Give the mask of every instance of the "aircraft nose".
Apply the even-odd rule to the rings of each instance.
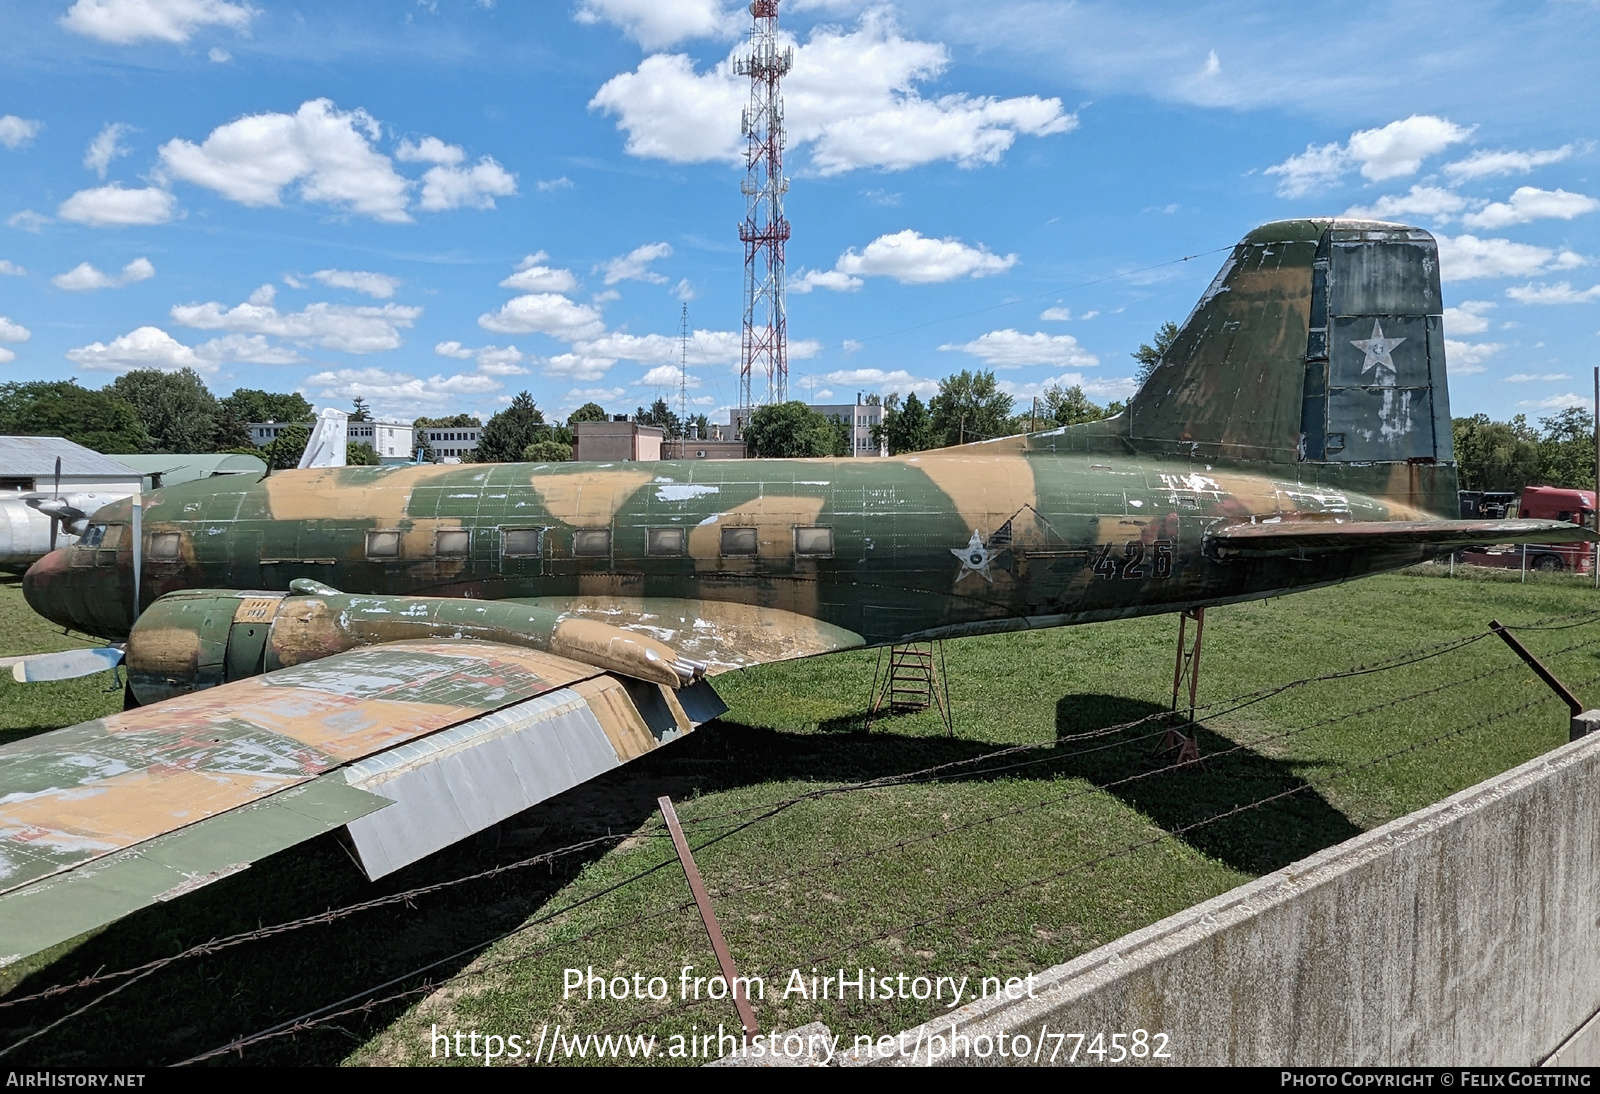
[[[75,565],[74,551],[88,551],[80,548],[64,548],[51,552],[33,564],[23,576],[23,591],[27,603],[39,615],[69,629],[109,639],[125,639],[131,626],[131,595],[123,586],[121,567],[97,567],[89,558],[90,565]]]

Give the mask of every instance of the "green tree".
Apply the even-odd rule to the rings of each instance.
[[[261,449],[260,454],[271,470],[279,470],[296,468],[310,439],[311,431],[309,425],[293,424],[282,430],[276,439]]]
[[[1000,392],[993,371],[971,372],[964,370],[940,381],[940,391],[929,402],[932,433],[936,444],[945,446],[1008,435],[1011,427],[1012,397]]]
[[[926,406],[913,391],[906,398],[902,407],[897,393],[889,395],[883,402],[884,410],[883,424],[874,430],[873,443],[880,446],[886,443],[891,455],[924,450],[934,445],[931,423]]]
[[[154,451],[166,453],[198,453],[212,451],[219,404],[197,373],[191,367],[171,372],[154,369],[133,370],[120,376],[111,384],[111,390],[134,407],[149,434]]]
[[[567,421],[569,425],[585,422],[602,422],[608,420],[609,415],[602,407],[593,402],[587,402],[572,412]]]
[[[843,456],[848,450],[835,423],[798,400],[784,403],[763,406],[756,409],[744,431],[744,438],[751,447],[753,456],[785,458]]]
[[[66,381],[15,382],[0,384],[0,435],[59,436],[103,453],[135,453],[149,449],[150,439],[134,407],[111,391],[90,391],[70,379]]]
[[[1581,407],[1570,407],[1556,415],[1539,419],[1544,432],[1539,444],[1541,460],[1541,484],[1593,490],[1595,482],[1595,446],[1594,423],[1591,412]]]
[[[527,446],[551,438],[551,430],[529,393],[524,391],[514,397],[507,409],[492,416],[484,427],[474,454],[474,462],[518,462]]]
[[[366,422],[371,420],[370,408],[362,397],[358,396],[353,400],[353,408],[347,419],[351,422]]]
[[[481,428],[483,423],[477,416],[464,413],[450,416],[433,418],[421,417],[416,419],[413,424],[417,429],[432,428]]]
[[[1543,455],[1538,432],[1526,423],[1525,415],[1517,415],[1508,422],[1493,422],[1485,413],[1453,420],[1453,445],[1458,468],[1459,483],[1462,489],[1502,491],[1515,490],[1540,481]]]
[[[346,452],[346,464],[350,466],[372,466],[379,465],[381,461],[375,450],[368,444],[364,442],[348,442]]]
[[[262,390],[239,388],[219,402],[243,423],[279,422],[308,422],[314,420],[314,408],[300,393],[272,393]]]
[[[681,434],[682,424],[679,418],[670,408],[664,399],[658,398],[647,411],[641,407],[636,411],[635,420],[638,424],[658,427],[662,429],[666,437],[676,437]]]
[[[1163,356],[1170,349],[1181,330],[1171,320],[1165,322],[1157,329],[1151,343],[1143,343],[1131,355],[1140,365],[1135,379],[1141,387],[1147,380]]]
[[[573,446],[554,439],[548,439],[531,443],[524,448],[521,459],[525,462],[545,463],[571,461],[573,457]]]
[[[710,435],[710,423],[708,417],[703,414],[693,414],[684,423],[686,433],[692,429],[696,436],[701,439],[707,439]]]
[[[247,423],[237,417],[225,400],[219,400],[215,418],[210,450],[218,453],[238,449],[254,450],[253,442]]]
[[[1065,426],[1099,420],[1107,416],[1105,409],[1092,402],[1085,394],[1079,384],[1064,389],[1060,384],[1052,384],[1044,393],[1040,401],[1041,416],[1046,426]]]

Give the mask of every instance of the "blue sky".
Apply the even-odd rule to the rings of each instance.
[[[718,0],[589,0],[544,4],[457,0],[293,6],[260,0],[0,0],[0,380],[76,378],[97,387],[129,367],[196,367],[219,394],[240,386],[302,391],[317,404],[346,407],[359,394],[383,414],[492,413],[523,388],[556,415],[592,399],[617,412],[677,393],[679,307],[690,309],[689,401],[721,422],[735,397],[741,296],[739,116],[746,92],[727,64],[749,24],[747,8]],[[991,367],[1021,403],[1053,382],[1079,382],[1100,402],[1128,394],[1132,351],[1164,319],[1182,320],[1234,241],[1256,224],[1285,216],[1358,212],[1423,225],[1441,238],[1453,412],[1540,416],[1589,396],[1600,351],[1600,185],[1595,184],[1600,4],[1587,0],[1535,3],[1148,4],[1015,2],[891,4],[782,0],[781,23],[797,54],[787,83],[791,394],[847,402],[858,392],[929,391],[958,368]]]

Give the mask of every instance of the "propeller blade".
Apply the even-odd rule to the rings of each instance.
[[[125,652],[118,646],[107,646],[96,648],[73,650],[56,653],[38,654],[0,659],[0,666],[9,665],[14,679],[20,683],[62,680],[90,675],[112,669],[122,661]]]
[[[54,477],[53,492],[56,500],[60,500],[60,481],[62,461],[61,456],[56,456],[54,466]],[[58,517],[51,515],[50,546],[51,551],[56,550],[60,522]]]
[[[132,565],[133,587],[132,621],[136,623],[140,613],[140,585],[142,573],[142,550],[143,546],[142,531],[142,501],[136,496],[132,504],[131,532],[132,536]]]

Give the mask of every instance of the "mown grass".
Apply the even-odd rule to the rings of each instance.
[[[880,975],[1015,976],[1047,967],[1525,761],[1567,740],[1566,712],[1496,638],[1386,671],[1299,687],[1211,719],[1200,732],[1201,769],[1167,770],[1143,728],[1082,741],[1064,739],[1161,710],[1170,698],[1176,622],[1166,617],[946,643],[954,737],[926,712],[862,724],[877,654],[848,654],[719,677],[731,713],[684,740],[508,822],[498,847],[483,839],[453,848],[377,884],[366,884],[331,837],[286,852],[184,899],[143,912],[9,974],[11,997],[105,968],[123,968],[212,937],[467,873],[610,832],[628,840],[191,961],[151,976],[12,1055],[32,1063],[83,1067],[171,1062],[326,1004],[512,930],[479,953],[444,960],[429,976],[440,986],[226,1058],[252,1063],[429,1062],[431,1028],[533,1036],[545,1022],[581,1033],[630,1029],[666,1037],[737,1024],[729,1002],[677,999],[680,968],[711,976],[716,964],[654,809],[660,793],[675,799],[741,973],[765,976],[770,993],[755,1008],[767,1030],[823,1019],[837,1032],[889,1033],[931,1016],[935,1002],[783,999],[790,970],[875,968]],[[1481,631],[1491,617],[1514,627],[1545,617],[1600,610],[1600,595],[1580,579],[1541,575],[1439,580],[1415,572],[1208,612],[1200,701],[1218,700]],[[1600,675],[1600,624],[1522,635],[1571,684]],[[563,999],[563,969],[665,977],[668,1001]],[[1015,743],[1051,746],[991,762],[968,777],[814,794],[976,755]],[[0,726],[23,730],[65,711],[0,680]],[[0,1009],[0,1044],[9,1043],[82,999]],[[107,701],[103,677],[58,686],[88,708]],[[1481,718],[1534,701],[1529,711],[1476,724]],[[5,642],[28,623],[5,613]],[[0,613],[13,612],[14,591],[0,587]]]

